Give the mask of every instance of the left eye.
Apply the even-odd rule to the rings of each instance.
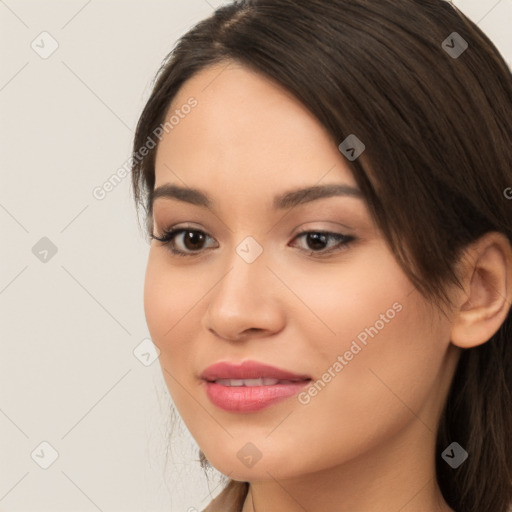
[[[318,231],[306,231],[297,235],[296,239],[303,238],[311,248],[310,254],[314,254],[318,253],[323,254],[327,254],[341,250],[350,244],[350,243],[356,239],[352,236],[335,233]],[[325,246],[329,246],[329,240],[336,242],[330,246],[327,250]]]
[[[164,231],[162,236],[158,237],[152,234],[151,237],[161,242],[168,247],[173,254],[181,256],[193,256],[200,253],[203,248],[206,239],[214,239],[203,231],[190,228],[178,228]],[[319,256],[342,250],[355,240],[355,237],[338,233],[325,232],[319,231],[307,231],[298,234],[294,240],[303,238],[310,247],[310,249],[302,249],[312,255],[318,254]],[[181,248],[176,248],[177,242],[181,240]],[[335,243],[329,245],[330,241]]]

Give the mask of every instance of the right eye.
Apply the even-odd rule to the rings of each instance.
[[[158,237],[152,234],[151,238],[156,239],[166,246],[167,246],[170,252],[178,256],[193,256],[200,253],[203,248],[204,242],[207,238],[214,239],[203,231],[191,228],[180,228],[172,229],[164,230],[162,236]],[[182,248],[176,248],[176,244],[181,245]]]

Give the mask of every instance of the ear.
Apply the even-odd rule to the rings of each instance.
[[[451,334],[451,342],[461,348],[471,348],[482,344],[489,340],[499,329],[506,319],[511,307],[512,299],[512,248],[507,238],[504,234],[496,232],[489,232],[468,246],[465,251],[459,263],[461,270],[460,277],[465,291],[459,290],[456,299]]]

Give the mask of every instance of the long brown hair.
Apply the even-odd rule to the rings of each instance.
[[[512,245],[512,203],[503,192],[512,186],[512,75],[500,53],[485,34],[451,4],[443,0],[240,0],[220,8],[185,34],[165,60],[155,78],[152,92],[139,120],[133,146],[135,154],[165,121],[167,108],[184,82],[204,67],[217,63],[236,61],[277,81],[297,97],[324,125],[336,146],[353,133],[367,146],[362,156],[348,164],[365,198],[371,214],[405,273],[421,293],[435,304],[447,303],[446,283],[458,283],[455,266],[463,248],[490,230],[504,233]],[[462,352],[441,419],[437,439],[436,473],[444,498],[453,509],[462,512],[507,512],[512,500],[512,317],[510,309],[505,322],[488,342]],[[144,208],[148,227],[152,225],[151,195],[155,182],[155,147],[145,157],[133,159],[132,182],[136,204]],[[470,454],[467,460],[455,471],[441,459],[441,452],[454,440]],[[246,483],[229,481],[230,488],[246,489]]]

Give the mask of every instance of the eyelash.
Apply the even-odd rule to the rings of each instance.
[[[294,240],[309,234],[318,234],[326,236],[328,238],[335,239],[339,241],[335,246],[327,250],[313,251],[303,250],[311,256],[321,257],[342,251],[347,249],[356,239],[354,236],[331,232],[310,230],[311,231],[304,231],[297,234]],[[190,232],[195,233],[199,233],[211,238],[208,234],[201,230],[183,227],[185,228],[180,228],[165,230],[160,238],[151,233],[151,238],[157,240],[167,247],[172,254],[181,257],[192,257],[201,254],[202,250],[190,253],[175,249],[172,245],[175,237],[182,233],[186,233]]]

